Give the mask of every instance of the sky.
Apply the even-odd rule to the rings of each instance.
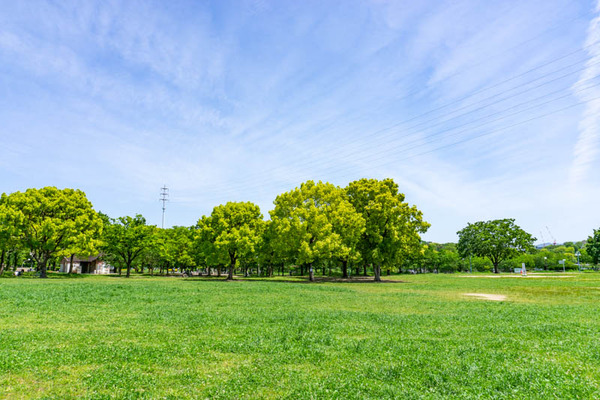
[[[266,218],[276,196],[309,179],[327,181],[343,187],[357,178],[394,178],[409,203],[417,206],[431,226],[423,239],[438,242],[458,241],[456,232],[471,222],[509,217],[541,242],[583,240],[600,224],[600,1],[575,0],[327,1],[245,0],[235,1],[4,1],[0,6],[0,192],[8,193],[47,186],[81,188],[95,208],[113,217],[142,213],[151,224],[161,225],[160,187],[170,188],[164,224],[190,226],[217,205],[230,201],[250,201],[259,205]]]

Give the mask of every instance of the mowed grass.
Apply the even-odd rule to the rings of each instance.
[[[567,278],[470,278],[465,275],[427,275],[394,277],[398,283],[306,283],[252,279],[229,282],[214,279],[85,277],[74,279],[0,279],[0,398],[149,398],[284,398],[293,399],[492,398],[505,399],[600,398],[600,274],[589,273]],[[463,293],[506,294],[506,301],[496,302],[467,297]]]

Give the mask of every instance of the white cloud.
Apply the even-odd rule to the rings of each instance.
[[[579,127],[580,133],[574,148],[573,155],[573,162],[570,169],[570,176],[569,183],[573,189],[585,181],[587,175],[592,167],[596,173],[600,163],[597,162],[600,149],[600,88],[597,87],[577,94],[580,99],[586,103],[586,104]],[[588,30],[588,35],[585,43],[590,58],[587,63],[587,67],[581,75],[579,80],[573,87],[574,90],[580,90],[590,84],[590,81],[596,78],[600,75],[600,46],[596,43],[600,43],[600,16],[596,16],[590,23]],[[596,8],[596,12],[600,12],[600,0]]]
[[[454,233],[469,221],[494,217],[517,217],[530,226],[550,224],[572,236],[581,235],[573,226],[550,220],[548,216],[574,204],[583,208],[592,189],[586,188],[581,199],[571,200],[553,191],[567,182],[568,159],[565,154],[581,116],[570,111],[445,149],[439,147],[520,121],[516,116],[494,124],[474,124],[455,137],[450,129],[527,101],[545,92],[538,91],[454,120],[449,118],[480,105],[482,97],[459,100],[464,95],[556,57],[579,44],[584,34],[580,23],[566,24],[578,7],[564,11],[565,0],[539,13],[542,1],[483,4],[467,0],[459,2],[349,2],[342,5],[248,1],[241,5],[197,3],[89,2],[73,7],[66,3],[12,2],[0,16],[0,105],[1,143],[0,177],[8,188],[56,182],[84,188],[99,208],[116,216],[142,211],[150,220],[159,221],[158,188],[167,183],[175,200],[168,207],[168,222],[189,226],[216,204],[229,200],[255,200],[266,212],[275,196],[307,179],[327,180],[341,185],[364,176],[396,178],[409,201],[423,209],[433,226],[428,236],[432,240],[454,240]],[[570,86],[572,81],[547,87],[548,92]],[[431,113],[431,109],[449,103],[449,107]],[[554,110],[549,106],[535,110],[540,113]]]

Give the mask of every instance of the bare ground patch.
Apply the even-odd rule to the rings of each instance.
[[[504,295],[495,294],[475,293],[466,293],[462,294],[465,296],[469,296],[484,300],[497,301],[505,301],[507,297]]]

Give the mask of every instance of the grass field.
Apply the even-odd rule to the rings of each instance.
[[[371,283],[308,283],[271,280],[247,280],[231,281],[140,277],[131,279],[96,276],[46,279],[0,278],[0,398],[149,398],[266,398],[313,399],[464,398],[532,399],[600,398],[600,274],[591,273],[565,278],[518,278],[492,279],[487,275],[468,279],[467,275],[417,275],[393,277],[403,282]],[[503,294],[507,301],[490,301],[462,295],[466,293]]]

